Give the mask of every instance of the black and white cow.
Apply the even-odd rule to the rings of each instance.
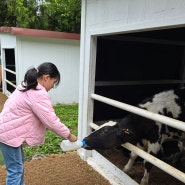
[[[162,150],[164,150],[164,142],[170,139],[178,141],[180,139],[184,136],[184,132],[154,121],[140,116],[132,113],[127,115],[127,116],[120,120],[115,122],[114,121],[110,121],[100,126],[100,128],[92,133],[84,139],[86,141],[86,145],[84,148],[88,150],[97,149],[104,150],[113,148],[119,146],[124,143],[129,142],[148,152],[150,154],[159,158]],[[138,107],[156,113],[170,117],[178,120],[185,121],[185,89],[177,89],[175,90],[170,90],[162,92],[157,94],[152,97],[146,99],[139,104]],[[149,175],[150,171],[153,165],[145,160],[145,168],[144,175],[141,181],[140,185],[148,185]],[[128,173],[137,157],[137,155],[131,152],[129,161],[124,168],[124,172]],[[179,141],[175,143],[179,145]]]
[[[162,143],[161,152],[161,156],[160,156],[162,160],[170,163],[174,165],[174,166],[176,165],[181,166],[181,164],[179,163],[183,163],[182,166],[184,163],[185,152],[185,148],[183,142],[179,140],[175,139],[167,139]]]

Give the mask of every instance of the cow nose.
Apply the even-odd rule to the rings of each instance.
[[[92,147],[90,146],[89,145],[88,139],[89,141],[88,137],[85,137],[83,140],[84,144],[85,143],[83,147],[84,149],[88,150],[92,150]]]

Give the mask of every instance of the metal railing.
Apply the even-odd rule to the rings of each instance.
[[[185,131],[185,123],[181,121],[174,119],[155,113],[136,107],[117,101],[112,99],[108,98],[95,94],[91,94],[91,98],[94,100],[96,100],[107,104],[133,113],[147,118],[161,123],[180,130]],[[131,151],[135,153],[139,156],[156,166],[172,176],[184,183],[185,183],[185,173],[184,173],[179,170],[160,160],[144,151],[133,145],[129,143],[126,143],[122,145],[122,146]],[[90,125],[93,129],[97,130],[99,126],[94,123],[90,123]]]

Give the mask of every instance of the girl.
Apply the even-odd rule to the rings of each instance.
[[[25,185],[24,180],[24,157],[22,147],[23,142],[25,142],[31,146],[39,145],[44,143],[45,134],[46,128],[47,128],[54,132],[63,138],[69,139],[69,141],[73,142],[77,140],[76,136],[70,133],[70,131],[65,125],[61,123],[59,118],[55,114],[48,91],[59,84],[60,80],[60,74],[56,66],[51,63],[47,62],[40,65],[37,69],[33,68],[29,69],[26,73],[23,81],[9,97],[5,103],[2,111],[0,115],[0,148],[2,152],[4,159],[7,171],[6,185]]]

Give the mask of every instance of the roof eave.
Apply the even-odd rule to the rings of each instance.
[[[14,35],[31,36],[39,37],[52,38],[68,39],[73,40],[80,40],[80,34],[74,33],[61,32],[51,31],[44,30],[32,29],[25,28],[11,27],[4,26],[0,27],[0,32],[5,32],[10,33]]]

